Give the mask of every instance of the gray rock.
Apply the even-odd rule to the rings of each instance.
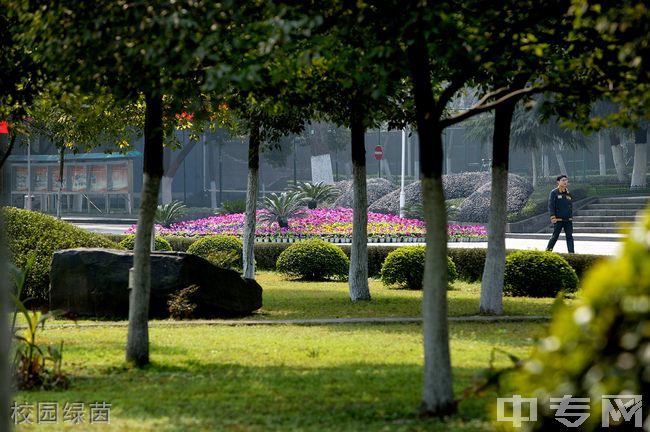
[[[460,222],[471,222],[484,223],[488,222],[491,197],[491,182],[488,182],[477,190],[463,201],[459,208],[455,219]],[[533,190],[532,184],[524,178],[513,174],[508,174],[508,181],[507,206],[507,213],[518,212],[524,206]]]
[[[369,207],[369,211],[378,213],[398,215],[399,213],[399,208],[400,188],[384,196],[376,201]],[[407,206],[419,203],[422,203],[421,185],[421,181],[417,181],[404,186],[405,198],[405,205]]]
[[[60,251],[54,253],[50,275],[50,309],[67,311],[71,316],[127,319],[129,302],[128,277],[133,261],[133,252],[91,248],[79,248]],[[192,314],[196,318],[210,318],[220,316],[237,316],[249,314],[262,306],[262,288],[256,281],[244,279],[235,271],[217,267],[200,257],[180,252],[156,252],[151,255],[152,276],[149,314],[150,318],[169,317],[167,302],[171,294],[191,285],[199,285],[199,289],[190,300],[198,305]]]
[[[465,198],[471,195],[484,185],[490,183],[491,179],[491,174],[488,172],[465,172],[446,175],[443,176],[443,186],[445,197],[445,199]]]
[[[388,180],[380,178],[372,178],[367,180],[367,189],[368,205],[371,206],[376,201],[395,190],[395,186]],[[352,181],[338,182],[336,185],[341,190],[341,194],[334,203],[334,207],[341,207],[352,208],[353,204],[353,188]]]

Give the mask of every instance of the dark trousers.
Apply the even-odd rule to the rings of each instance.
[[[551,238],[548,243],[546,250],[552,251],[554,246],[558,239],[563,228],[564,230],[567,244],[567,248],[569,253],[574,253],[574,249],[573,228],[572,221],[566,221],[558,220],[554,225],[554,230]]]

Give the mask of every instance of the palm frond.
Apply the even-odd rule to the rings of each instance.
[[[306,215],[304,204],[305,196],[300,192],[284,192],[279,195],[273,193],[263,199],[260,205],[261,211],[258,217],[258,222],[271,224],[277,222],[280,227],[288,227],[288,221],[290,218],[301,217]]]
[[[183,211],[186,207],[182,202],[178,201],[172,201],[172,202],[158,206],[156,212],[155,218],[155,222],[164,226],[167,227],[177,220],[181,215]]]

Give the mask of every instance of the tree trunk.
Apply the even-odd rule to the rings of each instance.
[[[15,145],[16,138],[16,134],[10,133],[9,144],[6,151],[5,151],[0,159],[0,168],[1,170],[4,165],[4,164],[10,155]]]
[[[408,46],[408,56],[411,74],[413,79],[416,114],[420,146],[421,183],[426,231],[426,246],[422,305],[424,352],[424,373],[421,409],[423,415],[444,416],[455,411],[449,345],[447,303],[447,224],[442,178],[443,158],[442,129],[437,125],[443,110],[435,105],[431,83],[426,43],[420,34],[414,34],[414,41]]]
[[[536,150],[533,149],[531,152],[532,173],[532,183],[533,187],[536,187],[538,178],[537,171],[537,169]]]
[[[162,179],[162,194],[161,199],[163,204],[171,203],[173,199],[172,188],[173,180],[178,169],[187,156],[195,146],[198,141],[196,140],[191,140],[184,144],[181,150],[165,169],[163,178]],[[171,159],[172,155],[172,149],[166,151],[167,156]]]
[[[546,147],[545,147],[541,149],[542,157],[542,176],[546,178],[550,176],[550,166],[548,153]]]
[[[610,131],[610,145],[612,153],[615,168],[619,182],[627,182],[627,175],[625,171],[625,162],[623,156],[623,152],[620,141],[620,135],[614,131]]]
[[[515,103],[509,103],[497,108],[495,112],[492,159],[492,174],[491,197],[488,230],[488,245],[481,286],[480,307],[480,313],[490,315],[501,315],[503,311],[503,300],[502,296],[506,250],[505,243],[509,159],[510,129],[515,106]]]
[[[555,154],[559,169],[559,173],[557,174],[561,174],[568,175],[568,170],[567,172],[566,166],[564,162],[563,156],[560,149],[561,146],[554,144],[553,146],[553,150]]]
[[[647,129],[641,129],[635,132],[635,146],[634,161],[630,189],[633,190],[646,188],[647,184],[646,178],[647,170]]]
[[[256,224],[256,213],[257,195],[259,171],[259,153],[260,143],[258,126],[254,124],[251,130],[249,139],[248,160],[248,174],[246,204],[245,223],[243,237],[243,277],[249,279],[255,279],[254,247]]]
[[[599,156],[599,176],[606,176],[606,160],[605,147],[605,143],[602,130],[597,133],[598,144]]]
[[[162,204],[167,204],[171,203],[173,199],[172,192],[173,176],[170,176],[166,171],[161,180],[161,200]]]
[[[366,177],[365,144],[365,132],[363,124],[359,115],[354,112],[351,124],[351,149],[353,169],[353,213],[352,236],[349,276],[349,292],[351,301],[367,300],[371,299],[368,282],[368,266],[367,235],[368,212]]]
[[[57,195],[57,199],[56,214],[58,219],[62,218],[61,217],[62,195],[63,186],[64,182],[64,157],[65,147],[62,142],[60,147],[59,154],[59,186]]]
[[[424,379],[421,410],[423,414],[440,416],[449,414],[454,410],[453,401],[453,393],[447,317],[447,220],[441,173],[436,175],[425,171],[425,165],[429,164],[430,159],[421,157],[422,173],[422,190],[426,231],[426,243],[425,266],[423,281],[423,298],[422,303],[424,347]]]
[[[143,182],[140,207],[135,241],[133,267],[133,285],[130,292],[128,336],[127,340],[126,361],[140,367],[147,365],[149,361],[148,317],[151,279],[150,246],[159,190],[160,182],[163,172],[163,139],[162,116],[162,96],[146,94],[145,140],[144,157]]]
[[[8,277],[4,276],[0,278],[0,321],[0,430],[10,431],[10,405],[12,397],[11,392],[11,382],[9,356],[11,337],[8,326],[9,322],[7,318],[9,313],[9,295],[10,289]],[[4,215],[0,207],[0,274],[5,275],[9,275],[8,261],[8,257],[3,219]]]

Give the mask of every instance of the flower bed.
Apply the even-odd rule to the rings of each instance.
[[[340,243],[349,243],[352,235],[352,209],[343,208],[307,210],[307,216],[289,219],[289,228],[279,228],[276,223],[269,226],[256,226],[256,240],[263,242],[291,242],[302,239],[317,238]],[[423,242],[426,233],[423,221],[378,213],[368,213],[368,242]],[[173,224],[168,229],[156,224],[156,230],[159,235],[196,236],[218,234],[242,236],[244,222],[244,213],[239,213],[181,222]],[[487,236],[484,228],[479,226],[469,226],[449,225],[448,229],[449,241],[485,240]],[[132,226],[126,233],[134,233],[136,227]]]

